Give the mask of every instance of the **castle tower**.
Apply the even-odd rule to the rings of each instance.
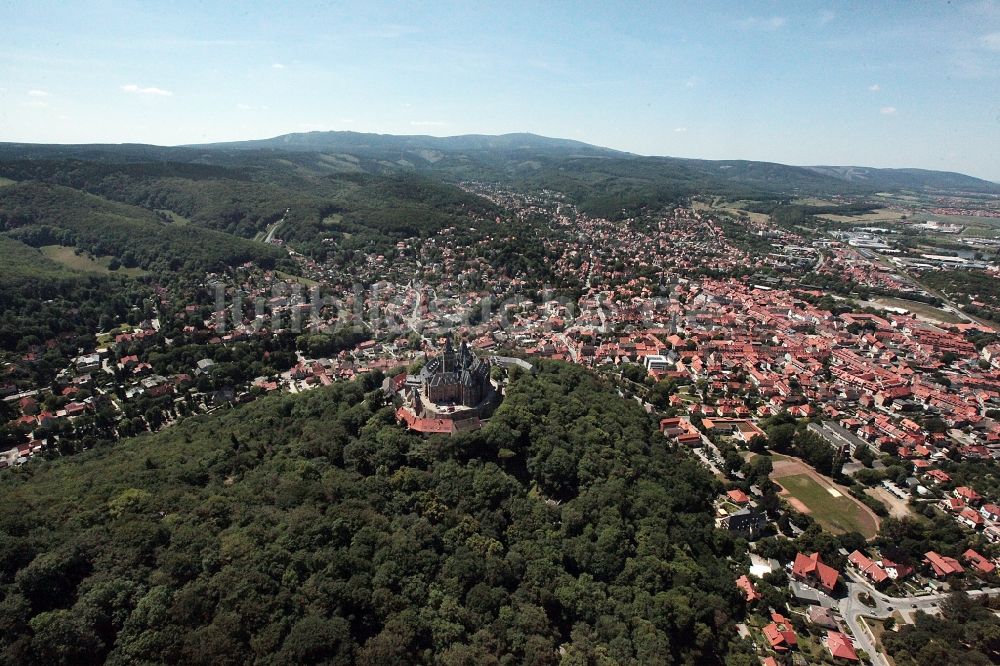
[[[452,345],[451,337],[449,336],[446,341],[446,347],[442,357],[442,372],[449,373],[456,372],[457,367],[456,364],[455,351]]]

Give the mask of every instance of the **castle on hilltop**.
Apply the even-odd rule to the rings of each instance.
[[[481,419],[490,415],[500,402],[500,388],[490,380],[491,361],[477,357],[464,341],[456,350],[448,338],[444,351],[428,359],[417,375],[403,375],[387,380],[390,389],[404,401],[397,411],[397,417],[406,422],[410,428],[422,432],[451,433],[479,428]]]
[[[477,357],[464,340],[456,351],[449,337],[441,354],[427,358],[421,370],[415,375],[404,373],[385,379],[382,390],[396,397],[397,417],[413,430],[424,433],[444,433],[449,434],[476,429],[481,426],[481,419],[489,417],[502,400],[502,381],[494,381],[490,371],[495,366],[506,371],[515,367],[522,372],[534,374],[534,366],[523,359],[499,356]]]
[[[428,360],[417,376],[420,387],[418,392],[416,385],[412,389],[418,394],[423,394],[427,401],[434,404],[473,407],[479,405],[492,388],[490,384],[490,366],[489,362],[474,355],[464,340],[457,351],[453,347],[449,338],[443,353]]]

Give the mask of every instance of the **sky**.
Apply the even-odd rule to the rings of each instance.
[[[0,0],[0,141],[59,143],[136,142],[166,145],[259,138],[315,130],[444,135],[525,132],[577,140],[646,155],[951,170],[1000,182],[1000,0],[876,2],[559,2],[375,2],[157,2]]]

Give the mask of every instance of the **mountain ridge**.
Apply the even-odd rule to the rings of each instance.
[[[117,156],[133,160],[152,159],[156,161],[210,159],[204,152],[320,153],[330,151],[345,153],[359,152],[381,158],[393,157],[387,153],[399,153],[395,162],[407,167],[406,153],[434,165],[443,157],[432,153],[490,152],[513,153],[541,153],[550,157],[573,158],[607,158],[653,160],[667,165],[692,167],[710,175],[720,176],[719,172],[730,169],[785,170],[807,180],[814,174],[837,182],[870,187],[952,189],[973,188],[973,191],[1000,194],[1000,183],[958,172],[912,167],[874,167],[854,165],[792,165],[774,161],[735,159],[715,160],[631,153],[571,139],[549,137],[527,132],[499,134],[466,134],[441,137],[423,134],[403,135],[346,131],[313,131],[284,134],[261,139],[166,146],[139,143],[43,144],[20,142],[0,142],[0,159],[36,159],[53,158],[109,159]]]
[[[439,137],[428,135],[400,135],[346,131],[315,131],[302,133],[292,133],[256,140],[182,145],[186,148],[225,148],[241,150],[258,149],[316,150],[348,147],[352,144],[386,147],[393,143],[398,147],[414,148],[422,143],[440,149],[494,149],[521,150],[546,148],[553,149],[575,149],[589,156],[641,158],[664,160],[681,164],[730,166],[738,164],[778,166],[790,169],[801,169],[846,182],[871,182],[875,176],[890,177],[895,181],[904,176],[917,177],[933,186],[933,177],[944,178],[955,187],[970,186],[993,186],[1000,192],[1000,183],[953,171],[945,171],[915,167],[875,167],[852,165],[794,165],[768,160],[730,159],[713,160],[662,155],[647,155],[618,150],[575,140],[549,137],[532,133],[472,134]]]

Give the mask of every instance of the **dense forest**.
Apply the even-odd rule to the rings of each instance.
[[[137,266],[149,271],[166,271],[205,272],[252,261],[263,267],[276,266],[287,260],[286,254],[278,248],[237,238],[220,232],[188,225],[167,224],[151,212],[138,207],[114,202],[62,186],[31,182],[0,187],[0,231],[31,246],[62,245],[80,248],[94,256],[113,255],[126,267]]]
[[[742,607],[724,560],[734,544],[713,529],[709,501],[718,488],[706,471],[668,447],[649,416],[595,376],[575,366],[552,362],[513,380],[506,399],[486,429],[450,438],[423,439],[397,426],[374,375],[300,395],[267,398],[234,410],[188,419],[165,431],[59,460],[25,466],[0,480],[4,505],[19,508],[0,517],[2,662],[11,664],[242,663],[478,663],[722,663],[735,650],[732,609]]]
[[[70,159],[0,161],[0,176],[35,184],[29,194],[44,197],[39,203],[50,213],[80,201],[58,203],[49,191],[40,189],[40,183],[62,186],[130,205],[127,214],[122,207],[112,212],[150,220],[171,220],[177,216],[191,223],[184,231],[201,234],[210,229],[250,239],[278,220],[285,220],[278,237],[292,243],[300,251],[316,257],[363,248],[384,251],[403,238],[430,235],[445,227],[468,224],[470,219],[496,217],[497,211],[488,201],[431,178],[401,169],[378,166],[375,173],[366,173],[350,160],[305,160],[305,165],[268,156],[226,165],[167,162],[135,163]],[[214,155],[219,161],[230,162],[224,155]],[[336,248],[323,240],[336,241]],[[22,195],[19,205],[28,203]]]

